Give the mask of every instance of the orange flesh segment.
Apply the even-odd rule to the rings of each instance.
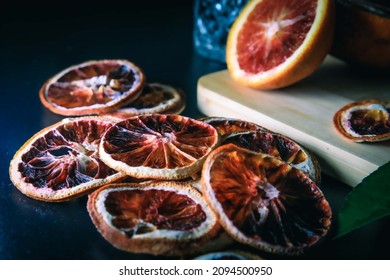
[[[374,134],[376,135],[385,134],[390,132],[390,120],[389,116],[390,112],[390,109],[387,109],[387,112],[380,110],[370,110],[357,110],[352,112],[350,122],[352,130],[361,135],[370,135]]]
[[[206,216],[200,205],[196,204],[192,199],[187,196],[170,191],[162,190],[124,190],[120,191],[113,191],[109,193],[105,201],[106,210],[114,217],[112,222],[115,227],[125,232],[128,237],[132,237],[135,234],[141,234],[159,229],[187,231],[197,227],[206,220]]]
[[[238,36],[237,49],[238,61],[241,69],[249,73],[255,74],[273,69],[288,59],[302,44],[313,23],[316,14],[317,0],[282,0],[278,1],[272,0],[263,0],[255,7],[248,17]]]

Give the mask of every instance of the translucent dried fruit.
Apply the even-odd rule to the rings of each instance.
[[[138,98],[134,101],[127,105],[115,111],[105,114],[106,115],[111,115],[111,116],[123,119],[138,115],[150,114],[154,113],[175,114],[180,114],[184,110],[185,106],[185,98],[183,92],[179,90],[168,85],[161,84],[157,83],[150,83],[145,85],[142,92]]]
[[[108,130],[103,137],[100,147],[100,156],[105,163],[115,169],[123,172],[130,176],[138,178],[173,179],[182,179],[191,176],[200,170],[205,159],[212,149],[218,145],[218,133],[211,125],[186,117],[178,115],[152,114],[133,117],[117,123],[110,128]]]
[[[112,184],[99,189],[90,195],[88,201],[88,210],[91,218],[98,230],[106,240],[116,247],[129,252],[176,256],[188,255],[198,251],[221,231],[215,215],[209,208],[199,192],[188,184],[169,181],[150,183],[141,185],[137,184]]]
[[[14,185],[23,193],[35,199],[47,201],[64,201],[78,196],[90,191],[95,188],[114,181],[125,176],[125,175],[109,167],[101,161],[98,155],[98,149],[101,138],[105,132],[113,123],[102,118],[86,117],[81,118],[65,119],[53,125],[42,130],[29,139],[15,154],[10,165],[10,177]]]
[[[356,142],[373,142],[389,140],[390,138],[390,102],[386,102],[378,100],[366,100],[364,101],[353,102],[346,105],[336,112],[334,116],[334,123],[337,130],[345,137]]]
[[[41,101],[45,107],[57,114],[68,116],[99,114],[113,110],[125,105],[135,100],[140,94],[145,82],[145,78],[141,69],[133,63],[126,60],[102,60],[98,61],[90,61],[67,68],[48,80],[42,87],[39,94]]]
[[[319,185],[321,181],[321,171],[320,166],[315,156],[309,150],[290,138],[281,134],[275,133],[257,124],[234,118],[214,117],[203,118],[202,120],[216,128],[222,139],[221,143],[223,144],[232,143],[238,146],[258,152],[265,153],[276,157],[284,161],[305,172]]]
[[[294,255],[303,253],[305,249],[315,245],[327,232],[331,223],[331,210],[327,201],[319,188],[305,173],[274,157],[244,149],[228,143],[216,149],[209,155],[204,165],[201,178],[203,193],[211,208],[215,211],[222,226],[236,241],[246,244],[267,252],[282,254]]]
[[[268,131],[267,129],[261,126],[254,123],[245,121],[240,119],[220,117],[205,117],[207,118],[202,118],[201,120],[211,125],[215,128],[216,128],[218,132],[221,136],[223,138],[232,134],[241,132],[256,131]]]
[[[231,143],[243,148],[258,152],[264,153],[275,157],[283,161],[308,174],[310,178],[316,182],[319,185],[321,181],[321,173],[320,166],[314,155],[302,146],[291,139],[280,134],[263,131],[254,131],[252,132],[244,132],[231,135],[223,140],[222,144]]]

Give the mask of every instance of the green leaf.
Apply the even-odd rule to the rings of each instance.
[[[338,216],[338,231],[336,238],[346,234],[356,229],[390,214],[390,162],[389,162],[382,166],[365,178],[347,195],[346,200]]]

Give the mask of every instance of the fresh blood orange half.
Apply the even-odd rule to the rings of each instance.
[[[334,123],[337,130],[345,137],[356,142],[373,142],[389,140],[390,138],[390,102],[388,102],[377,100],[365,100],[363,101],[353,102],[346,105],[336,112],[334,116]]]
[[[127,104],[135,100],[141,92],[145,82],[145,78],[141,69],[130,61],[124,60],[100,60],[98,61],[90,61],[67,68],[48,80],[42,87],[39,94],[41,101],[45,107],[57,114],[68,116],[73,116],[97,114],[114,110]]]
[[[204,161],[207,156],[219,143],[218,133],[212,126],[200,121],[179,115],[159,114],[151,114],[132,117],[117,123],[108,129],[104,135],[99,150],[101,158],[107,165],[132,177],[141,178],[167,179],[169,180],[186,178],[198,172],[202,167]]]
[[[109,113],[107,114],[121,119],[125,119],[133,116],[140,115],[156,113],[173,114],[180,114],[184,110],[185,106],[185,97],[182,91],[171,86],[157,83],[149,83],[144,86],[142,93],[136,100],[129,104],[115,111]]]
[[[65,119],[51,126],[44,129],[37,133],[25,143],[15,154],[10,164],[10,178],[14,185],[24,194],[35,199],[52,202],[69,200],[88,192],[95,188],[114,181],[125,175],[109,167],[100,160],[98,156],[98,149],[101,138],[103,134],[113,123],[100,118],[86,117],[81,118]]]
[[[218,132],[222,138],[230,136],[232,134],[241,132],[256,131],[268,131],[267,129],[261,126],[254,123],[235,118],[217,117],[206,117],[201,119],[202,121],[207,123],[211,125],[215,128],[216,128]]]
[[[300,254],[320,240],[327,232],[331,223],[331,210],[327,201],[319,188],[305,173],[274,157],[240,148],[233,144],[226,144],[216,149],[208,156],[202,171],[202,181],[203,194],[211,207],[216,213],[221,224],[230,236],[237,241],[270,253],[293,255]]]
[[[90,195],[88,201],[88,210],[91,218],[97,229],[107,241],[117,248],[134,253],[143,253],[155,255],[183,256],[199,252],[202,247],[218,234],[221,229],[216,217],[199,192],[187,184],[171,181],[163,181],[143,185],[135,184],[111,184],[97,190]]]
[[[291,139],[280,134],[263,131],[252,131],[250,132],[245,132],[233,134],[223,140],[222,144],[231,143],[243,148],[258,152],[264,153],[270,155],[290,164],[296,168],[308,174],[311,179],[316,182],[317,185],[320,185],[321,179],[321,171],[320,166],[315,156],[308,150]]]
[[[249,2],[240,13],[229,32],[226,51],[227,66],[232,79],[243,85],[259,89],[273,89],[288,86],[308,76],[318,68],[331,48],[334,28],[334,9],[332,0],[255,0]]]

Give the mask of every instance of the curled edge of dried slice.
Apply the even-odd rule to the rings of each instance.
[[[346,138],[355,142],[374,142],[385,141],[390,139],[390,102],[372,99],[373,100],[366,100],[354,102],[349,103],[338,110],[335,114],[333,118],[333,122],[335,127],[338,132]],[[369,122],[379,122],[381,118],[384,118],[387,123],[388,131],[383,133],[375,134],[371,133],[367,134],[361,134],[355,131],[351,126],[351,120],[353,112],[356,112],[360,110],[361,111],[373,112],[372,119],[368,114],[366,120]],[[382,117],[374,112],[383,112]]]
[[[215,127],[220,135],[222,139],[221,144],[229,143],[233,138],[244,137],[244,139],[246,135],[257,133],[268,133],[274,137],[282,142],[290,141],[296,145],[306,156],[306,161],[294,166],[310,175],[311,179],[312,178],[319,186],[321,182],[321,170],[320,165],[314,153],[309,150],[294,140],[282,134],[274,132],[262,126],[252,122],[250,122],[235,118],[217,117],[206,117],[199,119]],[[250,148],[242,145],[237,145],[248,149]]]
[[[147,83],[138,98],[132,102],[112,112],[105,113],[103,114],[115,117],[115,118],[124,119],[138,115],[153,114],[153,113],[170,114],[178,114],[182,113],[185,108],[186,102],[185,96],[183,91],[179,89],[175,88],[171,86],[159,83]]]
[[[91,60],[75,65],[69,67],[56,74],[45,82],[42,86],[39,92],[39,96],[42,103],[49,110],[57,114],[67,116],[77,116],[103,114],[101,113],[112,111],[124,106],[133,101],[140,95],[146,80],[144,73],[138,66],[128,60],[120,59],[107,59],[105,60]],[[76,108],[67,108],[50,101],[48,97],[48,91],[51,85],[57,82],[60,78],[73,71],[79,71],[79,68],[86,67],[93,65],[105,64],[106,63],[117,63],[123,65],[129,66],[135,76],[134,84],[120,97],[106,103],[75,107]]]
[[[153,255],[182,256],[190,255],[221,248],[225,245],[227,241],[223,238],[223,232],[214,213],[208,206],[200,193],[189,184],[171,181],[161,181],[142,184],[110,184],[98,189],[88,196],[87,209],[94,225],[103,237],[111,244],[118,249],[134,253],[144,253]],[[180,209],[169,209],[169,204],[153,210],[159,220],[153,220],[153,214],[145,213],[144,217],[139,217],[141,209],[137,209],[137,203],[132,204],[126,198],[133,199],[128,193],[134,191],[139,193],[150,191],[160,191],[189,198],[189,202],[182,204]],[[195,228],[185,229],[173,229],[168,227],[174,227],[174,220],[166,224],[160,222],[166,218],[171,219],[180,219],[185,207],[194,206],[203,213],[201,219],[198,215],[193,217],[200,220]],[[173,202],[173,199],[166,198],[163,202],[157,197],[152,197],[148,200],[148,196],[142,195],[143,211],[148,211],[152,204]],[[109,197],[112,192],[124,192],[118,195]],[[107,210],[106,205],[112,207],[110,214]],[[120,206],[116,205],[120,203],[119,198],[125,205]],[[184,219],[190,219],[184,212]],[[116,219],[120,214],[124,217]],[[209,242],[214,239],[219,242]],[[131,225],[131,229],[124,227]],[[116,216],[111,213],[115,212]]]
[[[103,185],[114,182],[126,176],[124,173],[117,172],[104,178],[94,179],[71,188],[65,188],[56,190],[46,187],[38,188],[31,183],[27,182],[19,170],[19,164],[23,162],[22,158],[31,148],[34,143],[47,133],[54,130],[60,126],[79,121],[86,120],[102,121],[108,123],[112,123],[113,119],[111,118],[107,118],[88,116],[90,117],[66,118],[54,124],[43,129],[35,134],[22,145],[19,150],[15,153],[13,158],[10,163],[9,172],[10,178],[15,187],[25,195],[31,198],[47,202],[61,202],[68,201],[86,194]]]
[[[318,243],[327,233],[331,225],[332,213],[330,206],[319,187],[303,172],[276,158],[262,153],[257,153],[237,146],[233,144],[225,144],[215,149],[208,157],[203,167],[201,179],[203,194],[210,207],[214,210],[222,226],[231,237],[238,242],[245,244],[265,252],[282,255],[301,255],[309,248]],[[298,214],[293,210],[288,213],[287,207],[294,208],[300,199],[303,206],[301,216],[291,219]],[[283,191],[287,193],[282,200],[298,200],[283,205],[282,201],[271,202],[275,199],[280,200],[280,195]],[[227,175],[214,173],[214,162],[219,169],[225,169]],[[287,188],[286,181],[290,172],[294,188]],[[252,164],[251,171],[239,163]],[[218,188],[222,184],[221,192],[215,193],[214,187]],[[303,235],[297,240],[292,240],[300,235],[295,236],[294,231]],[[266,225],[268,229],[274,228],[271,233],[262,228]],[[272,173],[260,170],[262,165]],[[261,190],[257,190],[258,184],[262,185]],[[298,194],[301,189],[305,193],[302,195]],[[264,180],[263,175],[272,180]],[[316,224],[308,225],[309,221]],[[270,175],[275,171],[277,175]],[[221,202],[225,201],[225,207]],[[225,166],[227,161],[229,166]],[[239,176],[238,180],[235,176]]]

